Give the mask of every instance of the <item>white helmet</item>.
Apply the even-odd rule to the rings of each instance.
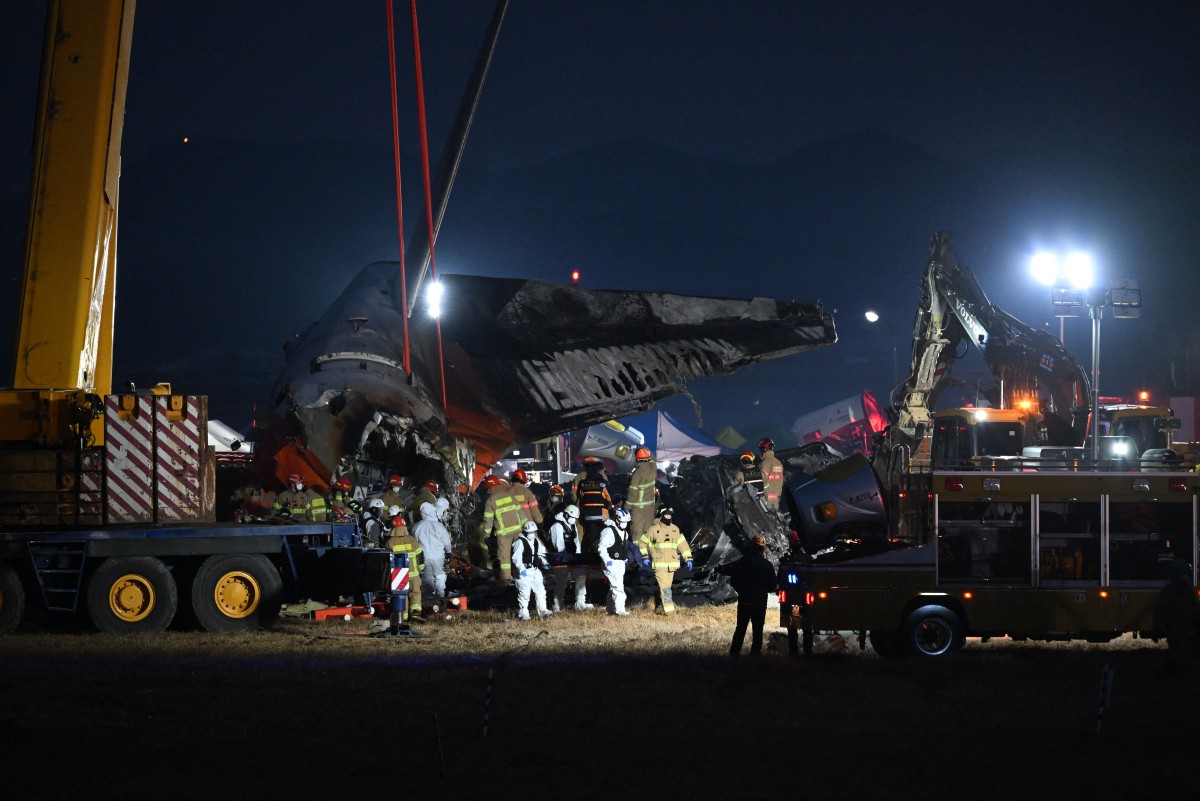
[[[631,520],[631,513],[625,509],[617,509],[615,513],[615,517],[618,527],[619,525],[622,529],[627,528]]]
[[[373,510],[376,509],[383,510],[385,507],[385,505],[381,498],[376,498],[369,501],[368,508]]]
[[[576,505],[572,504],[565,507],[563,511],[564,516],[569,519],[578,519],[580,514],[579,508]]]
[[[398,505],[392,505],[387,511],[388,515],[393,518],[397,517],[401,515],[402,511],[401,507]]]
[[[522,527],[522,532],[528,534],[536,533],[538,531],[538,527],[536,523],[531,520],[526,520]]]

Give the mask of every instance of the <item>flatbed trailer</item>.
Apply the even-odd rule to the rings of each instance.
[[[384,550],[358,548],[358,530],[354,523],[186,523],[173,525],[154,524],[79,528],[28,528],[0,531],[0,633],[11,632],[21,625],[32,607],[53,615],[86,612],[99,630],[114,633],[163,631],[181,610],[190,612],[199,626],[214,633],[270,628],[284,603],[311,598],[330,599],[389,590],[390,554]]]
[[[916,542],[859,541],[812,556],[798,553],[780,563],[780,625],[788,629],[791,650],[810,652],[814,632],[853,631],[867,638],[881,655],[940,656],[954,652],[969,637],[1011,637],[1019,639],[1108,641],[1127,633],[1156,638],[1160,633],[1153,609],[1174,566],[1186,561],[1196,585],[1200,476],[1195,472],[1137,471],[952,472],[933,471],[926,492],[910,493],[907,503],[922,506],[926,526],[916,533]],[[800,507],[794,511],[802,519],[813,510]]]

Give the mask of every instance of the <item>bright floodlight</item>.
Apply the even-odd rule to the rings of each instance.
[[[444,292],[444,288],[440,281],[433,281],[429,285],[426,291],[426,299],[428,312],[431,317],[438,318],[441,313],[441,305]]]
[[[1030,271],[1035,280],[1047,286],[1053,285],[1059,276],[1059,259],[1057,254],[1047,251],[1042,251],[1033,255],[1030,260]]]
[[[1093,270],[1093,262],[1090,255],[1084,252],[1075,251],[1066,255],[1063,264],[1063,275],[1075,288],[1084,289],[1092,286]]]
[[[880,318],[879,314],[873,310],[869,310],[864,314],[867,321],[872,323],[877,322]]]

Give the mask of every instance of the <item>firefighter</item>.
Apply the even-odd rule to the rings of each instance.
[[[655,497],[657,468],[650,451],[644,447],[639,447],[635,453],[636,465],[631,475],[626,506],[631,516],[629,531],[631,536],[635,541],[640,538],[653,523],[655,515]]]
[[[527,474],[523,469],[517,468],[510,474],[510,482],[513,496],[521,503],[527,518],[540,525],[543,521],[542,511],[534,494],[527,488]]]
[[[484,542],[490,537],[494,537],[497,551],[497,565],[496,580],[502,582],[509,582],[512,578],[512,565],[510,559],[514,539],[520,532],[527,518],[520,502],[512,493],[509,483],[500,476],[489,475],[484,482],[488,492],[479,539]]]
[[[401,475],[393,473],[389,477],[387,483],[387,487],[381,495],[385,510],[394,505],[398,505],[402,508],[406,508],[413,494],[404,488],[404,480]]]
[[[537,535],[537,524],[527,519],[522,525],[519,536],[513,540],[510,553],[511,563],[516,566],[517,574],[516,582],[517,592],[518,618],[522,620],[530,620],[529,601],[532,593],[539,618],[549,617],[552,613],[547,607],[544,582],[541,570],[549,567],[545,549]]]
[[[761,456],[759,464],[763,480],[763,489],[767,506],[774,511],[778,511],[784,479],[783,467],[782,462],[775,456],[773,440],[764,437],[758,444]]]
[[[675,608],[672,599],[672,586],[674,574],[679,568],[681,558],[689,569],[693,567],[692,555],[689,544],[680,530],[673,522],[673,509],[665,507],[658,512],[658,519],[639,540],[639,548],[643,564],[653,570],[657,584],[655,599],[655,611],[660,614],[672,614]]]
[[[288,488],[277,495],[273,508],[274,516],[288,518],[298,522],[312,521],[324,522],[326,514],[325,499],[313,490],[305,488],[304,478],[300,474],[294,473],[288,476]]]
[[[627,554],[627,541],[629,536],[630,514],[627,510],[621,509],[616,512],[614,518],[606,521],[599,542],[599,552],[604,568],[604,574],[609,586],[606,610],[611,615],[628,616],[625,606],[626,597],[624,579]]]
[[[408,558],[409,575],[408,618],[422,615],[422,582],[421,575],[424,571],[425,565],[424,551],[420,543],[409,531],[404,521],[403,510],[399,505],[394,505],[387,510],[383,545],[393,552],[406,554]]]
[[[763,494],[763,477],[761,469],[756,465],[753,453],[745,450],[740,456],[740,471],[737,478],[737,483],[745,485],[752,496],[757,498]]]
[[[549,529],[552,571],[554,585],[553,611],[558,612],[563,610],[567,583],[574,579],[575,587],[575,608],[578,612],[595,608],[586,602],[586,586],[589,568],[582,558],[581,535],[579,524],[579,508],[573,505],[569,505],[556,515]]]
[[[738,560],[718,568],[718,572],[730,577],[730,584],[738,594],[737,620],[729,651],[731,657],[740,656],[747,626],[752,627],[752,639],[750,656],[761,656],[764,624],[769,594],[777,589],[775,568],[765,556],[766,540],[760,535],[756,535]]]
[[[386,509],[381,498],[370,499],[363,515],[362,540],[363,547],[377,547],[382,543],[384,530],[384,520],[386,516]]]
[[[446,499],[438,499],[437,504],[424,503],[420,510],[420,519],[413,526],[412,533],[422,550],[425,558],[425,565],[421,573],[421,579],[428,594],[437,598],[444,598],[446,582],[445,561],[452,549],[451,537],[443,521],[449,509],[448,500],[444,508],[439,505]]]
[[[332,485],[330,495],[328,499],[328,509],[334,520],[338,522],[346,522],[357,518],[364,512],[364,506],[353,496],[353,486],[348,476],[342,476]]]
[[[411,501],[409,506],[410,518],[415,522],[421,520],[421,510],[424,504],[435,506],[439,497],[438,493],[440,488],[437,482],[431,479],[424,482],[420,490]]]
[[[566,507],[565,492],[562,486],[556,484],[551,487],[549,493],[549,501],[546,515],[549,519],[554,520],[555,516]]]
[[[583,554],[590,556],[595,555],[600,533],[606,519],[611,516],[613,509],[612,499],[609,493],[609,485],[598,457],[590,456],[584,459],[584,473],[576,478],[574,495],[576,500],[576,504],[580,509],[583,528]],[[598,556],[593,561],[598,563]]]

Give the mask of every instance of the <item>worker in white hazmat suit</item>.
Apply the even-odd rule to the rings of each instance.
[[[586,602],[586,588],[589,566],[582,560],[582,532],[578,524],[580,511],[576,505],[567,505],[564,509],[556,513],[549,529],[552,571],[554,587],[553,611],[560,612],[564,609],[566,585],[573,580],[575,587],[575,600],[574,607],[578,612],[595,608]]]
[[[615,519],[606,520],[599,541],[599,554],[609,586],[609,593],[606,605],[607,613],[619,616],[626,616],[624,576],[626,563],[628,531],[631,515],[627,510],[619,509],[615,511]]]
[[[421,579],[425,592],[442,599],[445,595],[446,579],[445,561],[452,548],[451,537],[443,522],[444,515],[435,503],[423,502],[419,508],[420,516],[418,522],[414,524],[412,532],[424,551],[425,567],[421,574]]]
[[[512,544],[511,557],[511,564],[517,590],[518,618],[522,620],[530,620],[529,605],[530,597],[532,593],[539,617],[545,618],[553,613],[546,607],[546,596],[542,570],[549,568],[545,548],[537,535],[537,524],[528,519],[523,525],[519,535]]]

